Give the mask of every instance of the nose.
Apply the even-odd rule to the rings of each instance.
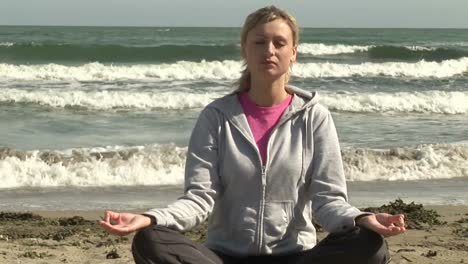
[[[270,41],[270,42],[267,43],[265,50],[265,54],[269,57],[269,56],[273,56],[275,52],[275,48],[274,43]]]

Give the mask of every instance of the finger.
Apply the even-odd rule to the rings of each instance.
[[[371,220],[366,223],[365,222],[365,227],[377,233],[385,236],[390,233],[392,232],[392,231],[391,227],[386,226],[380,223],[379,221],[375,220],[373,221]]]
[[[396,231],[392,228],[394,227],[388,227],[381,225],[383,226],[377,226],[375,230],[372,230],[379,234],[385,236],[389,236]]]
[[[400,227],[404,227],[405,223],[404,219],[404,215],[402,214],[397,214],[399,215],[395,215],[391,216],[391,220],[392,224],[394,224],[396,226]]]
[[[112,225],[106,222],[102,221],[100,221],[99,224],[107,231],[112,234],[118,235],[123,236],[121,235],[126,235],[132,232],[134,232],[128,226]]]
[[[111,216],[111,215],[115,213],[111,211],[105,211],[105,215],[103,221],[108,222],[109,224]]]
[[[402,214],[399,215],[398,224],[400,227],[404,227],[405,225],[405,216]]]
[[[103,220],[101,220],[100,222],[99,220],[99,225],[104,228],[107,232],[112,233],[113,233],[112,229],[112,225],[111,225],[107,222]]]
[[[391,236],[395,236],[405,232],[407,230],[403,227],[395,227],[397,226],[390,228],[389,232],[388,232],[383,236],[389,237]]]
[[[121,214],[117,212],[109,211],[105,212],[107,213],[106,215],[108,218],[107,222],[112,223],[115,221],[119,222],[120,216]]]

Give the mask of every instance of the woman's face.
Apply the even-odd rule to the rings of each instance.
[[[246,42],[243,46],[242,51],[242,55],[253,78],[258,77],[264,79],[268,79],[272,80],[281,77],[287,73],[291,64],[296,60],[297,47],[293,43],[293,34],[291,29],[287,23],[282,19],[277,19],[264,24],[259,24],[249,31],[247,35]]]

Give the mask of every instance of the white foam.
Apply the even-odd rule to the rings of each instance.
[[[220,98],[229,91],[217,89],[213,92],[197,93],[189,90],[183,91],[106,91],[86,91],[62,89],[25,91],[25,90],[3,88],[5,89],[0,89],[0,103],[22,103],[43,105],[48,107],[61,108],[70,107],[94,110],[105,110],[134,109],[141,110],[164,109],[174,110],[183,109],[193,109],[202,108],[215,99]],[[374,93],[340,93],[336,94],[326,93],[320,93],[320,102],[332,110],[350,112],[377,112],[388,113],[411,112],[435,114],[468,114],[468,92],[446,91],[428,91],[422,92]]]
[[[195,80],[234,80],[240,77],[242,66],[240,61],[208,61],[194,62],[182,61],[170,64],[133,65],[129,66],[106,65],[99,63],[90,63],[79,66],[67,66],[55,64],[37,65],[24,65],[0,64],[0,80],[28,80],[67,81],[110,81],[127,80],[150,81]],[[432,62],[420,61],[415,63],[397,62],[352,64],[322,63],[296,63],[293,67],[292,76],[303,78],[340,77],[363,76],[384,76],[418,78],[446,78],[466,73],[468,69],[468,56],[455,60],[447,60],[440,62]]]
[[[335,77],[369,76],[383,76],[398,77],[421,78],[446,78],[464,74],[464,73],[468,72],[468,57],[464,57],[456,60],[447,60],[440,62],[434,62],[420,61],[415,63],[397,62],[376,63],[348,64],[324,63],[317,63],[297,64],[293,66],[293,76],[304,78]]]
[[[178,185],[183,184],[184,172],[184,166],[187,148],[182,148],[171,145],[149,145],[136,147],[116,147],[85,149],[75,149],[63,151],[33,151],[17,154],[8,154],[0,160],[0,188],[68,186],[125,186],[148,185]],[[368,149],[344,149],[343,155],[345,174],[349,181],[376,181],[447,179],[461,177],[468,177],[468,144],[450,144],[425,145],[414,148],[402,148],[382,150]]]
[[[355,93],[333,94],[321,94],[320,101],[330,109],[334,110],[350,112],[409,112],[426,113],[449,114],[468,114],[468,92],[462,92],[452,91],[448,92],[442,91],[428,91],[424,92],[409,92],[387,93]]]
[[[105,152],[94,152],[90,149],[78,149],[63,151],[44,152],[34,151],[30,152],[24,160],[14,156],[10,156],[0,161],[0,188],[35,187],[66,186],[111,186],[116,185],[123,186],[146,185],[174,185],[183,183],[185,153],[187,148],[180,148],[173,145],[151,145],[118,152],[109,151]]]
[[[406,46],[406,48],[407,48],[414,51],[434,51],[437,49],[432,47],[416,46]]]
[[[332,45],[328,45],[320,43],[305,43],[298,46],[298,53],[307,54],[315,56],[326,55],[332,55],[343,54],[367,51],[374,46],[368,46],[348,45],[340,44]]]
[[[118,91],[92,91],[88,92],[84,91],[60,90],[56,89],[52,90],[40,90],[28,91],[16,89],[0,89],[0,102],[31,103],[52,107],[77,107],[96,110],[126,109],[127,108],[144,110],[159,109],[176,109],[199,108],[203,107],[215,99],[222,96],[222,93],[198,93],[176,92],[160,92],[156,91],[152,92]]]
[[[358,52],[365,52],[372,48],[379,47],[375,45],[348,45],[342,44],[328,45],[321,43],[305,43],[298,46],[298,52],[301,54],[306,54],[315,56],[326,55],[350,54]],[[433,51],[437,48],[421,46],[414,45],[412,46],[405,46],[403,47],[415,51]],[[398,46],[394,46],[392,47],[398,48]]]
[[[372,181],[376,180],[385,181],[443,179],[461,177],[468,177],[468,145],[462,144],[438,144],[436,145],[425,145],[414,148],[400,148],[388,150],[354,149],[348,149],[344,151],[343,158],[347,179],[353,181]]]
[[[0,42],[0,46],[4,46],[9,47],[13,46],[15,43],[9,42]]]
[[[180,61],[172,64],[130,65],[132,66],[114,65],[107,65],[99,63],[90,63],[79,66],[67,66],[55,64],[37,65],[22,65],[0,64],[0,78],[6,79],[25,80],[51,80],[74,81],[105,81],[128,80],[159,80],[163,81],[172,80],[188,80],[211,79],[215,80],[232,79],[238,78],[241,67],[241,62],[235,61],[215,61],[209,62],[205,61],[197,62]]]

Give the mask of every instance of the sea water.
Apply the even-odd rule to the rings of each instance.
[[[0,31],[0,210],[124,209],[163,206],[182,193],[184,164],[190,133],[201,110],[210,102],[231,92],[243,66],[240,56],[239,28],[59,27],[1,26]],[[319,29],[303,28],[301,32],[297,63],[293,66],[291,84],[319,94],[320,102],[331,111],[339,134],[351,202],[362,206],[387,202],[399,197],[429,204],[468,204],[468,30],[448,29]]]

